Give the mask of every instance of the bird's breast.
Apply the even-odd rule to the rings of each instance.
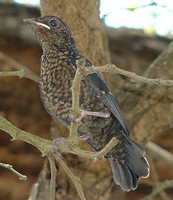
[[[52,64],[52,59],[48,59],[43,57],[42,59],[40,79],[40,93],[43,104],[49,114],[60,121],[62,121],[69,125],[70,123],[69,115],[71,106],[72,98],[71,91],[72,81],[74,77],[75,73],[75,71],[71,69],[70,63],[66,60],[59,59],[57,58]]]

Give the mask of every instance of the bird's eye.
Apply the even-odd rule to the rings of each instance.
[[[55,19],[51,19],[49,22],[50,26],[53,28],[57,28],[59,25],[58,21]]]

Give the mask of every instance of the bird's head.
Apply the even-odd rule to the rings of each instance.
[[[64,46],[68,46],[69,43],[75,43],[72,37],[72,35],[70,29],[59,17],[55,16],[45,16],[37,18],[24,19],[23,21],[29,24],[32,28],[35,34],[43,49],[43,50],[49,47],[54,48],[52,47],[60,48]]]

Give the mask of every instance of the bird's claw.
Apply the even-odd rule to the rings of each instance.
[[[86,116],[93,116],[97,117],[106,118],[110,117],[110,113],[106,112],[108,113],[104,112],[98,112],[88,111],[80,109],[80,113],[81,113],[80,117],[75,120],[79,123],[79,121],[80,123],[82,119]]]

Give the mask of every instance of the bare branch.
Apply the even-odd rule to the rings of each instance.
[[[16,77],[16,76],[20,78],[27,78],[36,82],[39,83],[39,78],[35,76],[34,76],[29,72],[28,72],[23,69],[18,69],[20,70],[12,71],[0,71],[0,76],[5,76],[3,77],[7,76],[11,76]]]
[[[73,173],[63,160],[60,156],[55,154],[55,158],[56,160],[63,169],[67,174],[70,178],[71,180],[74,184],[77,190],[81,200],[86,200],[85,196],[84,194],[79,180]]]
[[[83,77],[81,73],[81,71],[79,67],[78,67],[73,81],[72,88],[72,108],[73,116],[74,120],[71,121],[69,137],[69,140],[73,140],[75,142],[73,143],[78,143],[78,139],[77,132],[78,124],[76,118],[77,120],[80,116],[80,111],[79,106],[80,106],[79,102],[80,90],[81,81]]]
[[[12,165],[7,164],[3,163],[0,163],[0,167],[1,167],[5,168],[9,170],[19,177],[20,180],[27,180],[27,176],[23,175],[14,169]]]
[[[34,183],[31,188],[30,193],[30,194],[27,200],[37,200],[38,195],[39,185],[38,183]]]
[[[39,78],[40,79],[38,75],[37,74],[33,72],[25,66],[18,62],[12,58],[8,56],[1,52],[0,53],[0,59],[3,60],[4,60],[13,67],[19,70],[23,69],[24,71],[25,76],[26,74],[26,78],[28,78],[34,81],[39,82]]]
[[[50,196],[50,200],[55,200],[55,199],[56,195],[55,197],[56,191],[55,192],[56,184],[56,177],[57,169],[56,171],[55,161],[53,157],[49,156],[48,157],[50,165],[51,175],[50,186],[50,190],[49,192]]]
[[[52,150],[51,141],[50,141],[46,139],[41,138],[35,135],[33,135],[14,126],[14,125],[4,118],[0,116],[0,129],[4,131],[9,134],[12,138],[12,140],[21,140],[30,144],[34,146],[39,149],[42,153],[43,157],[44,156],[51,154]]]
[[[101,150],[97,152],[91,152],[83,150],[79,148],[78,147],[74,148],[70,151],[69,152],[77,155],[83,157],[91,159],[96,159],[96,158],[98,159],[102,158],[113,148],[118,144],[118,139],[115,138],[117,137],[113,137],[105,147]]]
[[[156,144],[152,142],[148,142],[146,145],[146,146],[152,155],[153,154],[155,156],[163,159],[171,164],[173,164],[173,155],[169,152],[162,148]]]
[[[77,71],[76,75],[74,79],[74,82],[76,82],[80,83],[83,76],[86,76],[93,73],[101,73],[99,72],[111,73],[120,74],[124,76],[129,77],[133,79],[133,81],[138,82],[145,83],[153,85],[164,86],[173,86],[173,80],[166,80],[158,78],[158,79],[147,78],[142,76],[137,75],[136,73],[127,71],[117,67],[115,65],[111,64],[108,64],[104,66],[97,66],[99,67],[92,66],[88,68],[79,66],[83,69],[83,75],[81,74],[81,70]],[[20,78],[24,77],[32,80],[36,82],[39,82],[39,76],[34,73],[28,69],[23,65],[19,63],[13,59],[9,57],[1,52],[0,51],[0,56],[1,60],[2,58],[6,60],[12,65],[16,66],[19,70],[10,72],[0,72],[0,76],[19,76]],[[76,86],[72,86],[72,90],[77,88],[76,87]],[[80,63],[81,65],[81,61],[79,61]],[[78,84],[73,84],[76,85]]]
[[[136,73],[127,71],[119,68],[114,65],[110,64],[108,64],[104,66],[97,66],[99,67],[92,66],[88,68],[84,67],[83,66],[84,75],[86,76],[93,73],[97,73],[101,72],[110,73],[120,74],[124,76],[132,78],[135,82],[147,83],[148,84],[160,86],[173,86],[173,80],[166,80],[158,78],[158,79],[147,78],[142,76],[137,75]]]

